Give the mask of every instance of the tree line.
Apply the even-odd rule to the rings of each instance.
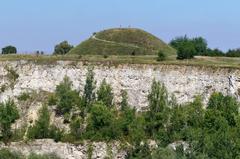
[[[170,45],[177,50],[177,59],[181,60],[184,59],[190,59],[194,57],[195,56],[213,56],[232,57],[240,57],[240,49],[230,49],[226,52],[224,52],[219,49],[213,49],[209,48],[206,40],[202,37],[188,38],[185,34],[185,36],[174,38],[176,39],[171,40]]]

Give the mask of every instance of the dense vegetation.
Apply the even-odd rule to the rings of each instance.
[[[207,42],[204,38],[200,37],[192,38],[188,38],[186,35],[182,37],[178,37],[174,39],[170,42],[170,45],[177,50],[177,59],[181,59],[179,60],[186,59],[190,59],[197,55],[200,56],[217,56],[236,57],[240,57],[240,49],[231,49],[226,52],[224,52],[218,49],[214,49],[208,48],[208,46]]]
[[[52,54],[57,55],[64,55],[68,53],[68,52],[74,47],[67,42],[69,41],[64,41],[56,45],[54,49],[54,53]]]
[[[68,53],[70,54],[87,55],[85,54],[92,55],[156,55],[159,50],[163,51],[166,55],[175,55],[176,53],[175,49],[169,46],[159,39],[151,34],[139,29],[129,29],[119,28],[117,29],[110,29],[106,30],[96,33],[90,38],[74,48]]]
[[[17,52],[17,51],[16,47],[9,45],[11,46],[7,46],[3,48],[2,49],[2,54],[16,54]]]
[[[150,159],[167,158],[238,158],[240,153],[240,120],[239,107],[240,105],[234,97],[226,96],[221,93],[213,93],[210,98],[205,110],[202,103],[201,97],[197,97],[194,101],[181,105],[177,104],[174,97],[168,93],[165,86],[157,81],[153,80],[152,87],[148,95],[149,105],[149,110],[142,112],[138,112],[128,104],[128,100],[126,91],[122,91],[122,100],[119,104],[118,110],[113,100],[113,94],[111,86],[104,79],[97,90],[96,86],[96,82],[94,78],[94,72],[89,68],[83,93],[82,95],[77,91],[72,89],[72,83],[68,77],[64,78],[63,82],[57,86],[55,94],[49,96],[49,100],[39,111],[39,118],[32,126],[28,128],[27,137],[31,139],[52,138],[56,141],[71,142],[75,143],[83,140],[100,141],[105,141],[118,140],[122,142],[127,142],[131,145],[127,149],[128,153],[127,157],[131,159],[135,158],[139,159],[144,158]],[[18,114],[12,101],[6,103],[2,103],[1,118],[1,129],[7,128],[9,133],[9,126],[18,118]],[[66,133],[55,126],[50,124],[50,107],[54,108],[58,116],[64,117],[64,122],[69,124],[70,128],[70,133]],[[151,150],[147,143],[149,139],[156,141],[158,148]],[[3,142],[10,141],[11,136],[3,134]],[[171,143],[176,143],[176,149],[169,147]]]

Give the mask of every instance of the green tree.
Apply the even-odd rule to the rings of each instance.
[[[111,107],[113,106],[113,97],[112,88],[110,84],[107,84],[106,80],[104,79],[101,84],[97,92],[97,97],[98,101],[102,101],[106,106]]]
[[[68,53],[68,52],[74,47],[67,42],[68,41],[64,41],[55,46],[54,53],[52,54],[57,55],[64,55]]]
[[[16,47],[12,46],[7,46],[3,48],[2,49],[2,54],[16,54],[17,52],[17,51]]]
[[[95,97],[96,96],[94,91],[96,87],[96,81],[94,79],[94,75],[93,68],[91,67],[89,67],[88,70],[86,77],[86,82],[84,87],[84,91],[83,98],[84,96],[85,106],[86,106],[90,105],[93,101],[94,103]]]
[[[72,108],[75,106],[79,105],[79,104],[81,100],[79,96],[79,94],[76,90],[72,90],[72,83],[68,77],[64,77],[63,82],[60,83],[56,88],[56,96],[58,100],[57,101],[57,106],[58,114],[69,114]]]
[[[90,115],[87,121],[86,134],[88,139],[102,140],[106,140],[115,139],[120,136],[119,128],[117,124],[116,125],[116,120],[115,116],[116,116],[111,109],[110,109],[102,103],[100,102],[93,104],[92,109],[91,107]]]
[[[156,135],[157,134],[161,136],[163,136],[167,134],[165,131],[166,131],[165,126],[165,124],[167,124],[169,119],[171,102],[169,99],[168,93],[165,86],[159,82],[158,82],[155,80],[154,79],[151,87],[151,91],[148,96],[149,106],[150,110],[146,113],[145,118],[146,116],[147,127],[146,131],[151,137],[155,137]],[[168,138],[166,137],[162,138],[164,139],[164,140]]]
[[[39,139],[48,138],[49,136],[50,119],[50,114],[47,106],[45,105],[44,104],[40,110],[39,109],[38,115],[38,119],[35,123],[34,126],[30,127],[29,127],[27,136],[28,136],[29,139]]]
[[[183,41],[180,45],[177,50],[177,59],[181,60],[186,59],[190,59],[194,57],[194,54],[196,54],[196,51],[194,46],[192,42],[190,41]]]
[[[0,125],[2,137],[3,142],[6,144],[10,139],[12,135],[11,126],[19,117],[19,114],[15,104],[14,101],[9,99],[4,103],[0,103]]]
[[[207,47],[208,49],[207,45],[208,45],[206,40],[204,38],[200,37],[195,37],[197,38],[193,38],[192,41],[194,45],[196,51],[196,55],[205,55],[207,52]]]

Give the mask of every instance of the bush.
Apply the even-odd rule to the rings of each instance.
[[[11,150],[5,149],[1,149],[0,152],[0,159],[24,159],[22,155],[20,153],[9,151]]]
[[[120,105],[122,111],[123,111],[129,107],[128,100],[128,95],[126,91],[124,90],[122,91],[121,92],[121,97],[122,99]]]
[[[7,46],[3,48],[2,49],[2,54],[16,54],[17,52],[17,51],[16,47],[12,46]]]
[[[54,49],[54,53],[52,54],[57,55],[64,55],[68,53],[68,52],[74,47],[67,42],[68,41],[64,41],[60,43],[61,44],[56,45]]]
[[[0,126],[2,135],[2,139],[5,144],[8,142],[12,135],[11,127],[12,123],[13,123],[19,118],[19,114],[16,106],[14,102],[14,101],[9,99],[9,100],[4,103],[0,103]]]
[[[31,99],[30,93],[24,92],[22,93],[16,98],[20,101],[25,101],[29,99],[30,97]]]
[[[82,137],[84,128],[83,127],[83,121],[81,117],[78,117],[74,119],[73,118],[70,124],[71,133],[76,139],[80,139]]]
[[[159,51],[158,54],[157,61],[162,61],[166,60],[166,55],[161,51]]]
[[[101,84],[97,92],[97,97],[98,101],[102,101],[104,105],[109,106],[107,107],[112,107],[113,103],[113,96],[112,89],[111,85],[107,84],[105,79],[104,79]]]

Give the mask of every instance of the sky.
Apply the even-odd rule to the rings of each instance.
[[[9,45],[17,46],[18,52],[25,53],[30,53],[39,50],[44,51],[48,53],[52,53],[55,45],[64,40],[68,40],[71,44],[76,45],[85,40],[94,32],[109,28],[124,27],[141,28],[155,35],[167,43],[172,39],[178,36],[188,35],[190,37],[202,36],[208,41],[209,47],[221,49],[225,51],[231,48],[240,48],[240,0],[0,0],[0,48]]]

